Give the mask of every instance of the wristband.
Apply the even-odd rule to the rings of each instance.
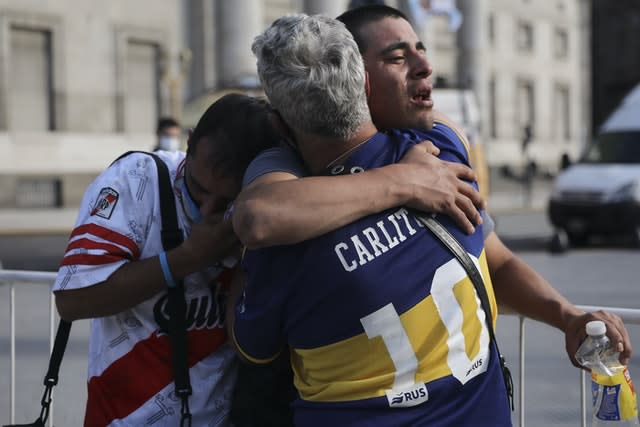
[[[166,252],[162,251],[159,255],[159,259],[163,275],[166,283],[169,288],[175,288],[177,285],[171,272],[167,261]]]

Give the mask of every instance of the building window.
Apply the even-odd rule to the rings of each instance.
[[[126,69],[124,79],[125,90],[124,95],[124,105],[126,120],[124,131],[129,132],[154,132],[159,112],[160,97],[159,84],[159,48],[157,44],[133,40],[128,40],[126,54]]]
[[[29,178],[18,177],[15,194],[15,205],[20,208],[34,208],[63,207],[62,183],[61,179],[57,178],[37,177],[27,177]]]
[[[116,124],[115,128],[116,132],[135,133],[155,133],[156,122],[160,115],[167,114],[167,95],[173,91],[177,91],[164,77],[166,72],[172,65],[165,53],[169,34],[163,30],[123,25],[116,28],[116,62]]]
[[[489,84],[489,130],[491,138],[498,138],[497,119],[497,90],[495,77],[491,77]]]
[[[7,129],[15,131],[49,131],[56,130],[53,89],[52,42],[52,35],[50,31],[12,25],[9,29],[10,47],[8,65],[7,115]]]
[[[494,45],[495,39],[495,18],[493,14],[489,14],[488,19],[487,25],[488,29],[488,39],[490,46]]]
[[[568,142],[571,138],[570,102],[569,91],[569,87],[559,84],[554,87],[554,92],[552,110],[554,113],[552,117],[552,123],[551,123],[555,139],[560,139]]]
[[[569,49],[568,33],[562,29],[556,29],[554,33],[554,43],[553,47],[554,57],[558,59],[563,59],[568,57]]]
[[[517,116],[520,129],[523,129],[528,126],[533,130],[535,127],[535,108],[534,89],[533,82],[526,80],[518,81],[517,94]]]
[[[517,26],[517,31],[516,38],[517,48],[520,50],[529,52],[533,50],[534,42],[533,28],[531,24],[526,22],[519,22]]]

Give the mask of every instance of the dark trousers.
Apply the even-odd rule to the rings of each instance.
[[[237,382],[233,397],[231,411],[231,420],[235,427],[288,427],[294,425],[290,403],[298,396],[293,383],[293,375],[289,360],[289,353],[285,352],[268,365],[252,365],[245,363],[241,363],[238,372]]]

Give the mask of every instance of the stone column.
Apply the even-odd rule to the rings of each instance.
[[[254,88],[260,85],[257,75],[255,58],[251,51],[251,45],[254,39],[264,28],[264,5],[262,0],[237,0],[233,1],[218,1],[218,24],[217,43],[219,54],[218,59],[220,88]]]
[[[459,57],[458,64],[458,77],[461,87],[472,89],[476,96],[481,117],[481,140],[486,140],[487,136],[488,122],[487,81],[486,64],[484,60],[483,51],[486,47],[486,23],[487,17],[485,0],[458,0],[458,6],[463,16],[463,21],[458,34]]]
[[[187,35],[192,52],[192,65],[190,69],[189,88],[187,96],[189,98],[196,96],[208,90],[216,87],[217,81],[216,56],[218,52],[216,45],[216,25],[212,25],[216,20],[216,15],[213,0],[191,0],[187,6],[188,19],[187,23],[188,27]]]
[[[482,95],[478,92],[479,84],[484,83],[484,73],[482,60],[482,50],[485,46],[486,32],[486,25],[485,0],[459,0],[458,4],[463,16],[463,23],[458,33],[459,55],[459,66],[458,71],[460,83],[464,86],[468,86],[476,91],[477,96]]]

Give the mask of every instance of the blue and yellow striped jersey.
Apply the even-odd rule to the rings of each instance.
[[[511,425],[501,372],[494,347],[490,343],[485,317],[475,290],[464,269],[450,252],[403,207],[369,216],[314,239],[299,244],[248,251],[242,263],[249,278],[243,297],[235,308],[234,340],[245,357],[257,363],[266,363],[283,351],[289,350],[300,398],[294,403],[296,426],[450,426]],[[358,166],[367,169],[397,162],[410,147],[427,138],[441,149],[441,159],[468,164],[468,146],[448,127],[439,122],[430,132],[392,131],[376,134],[343,164],[348,171]],[[440,215],[438,219],[462,243],[482,273],[494,315],[497,311],[484,251],[482,229],[478,227],[473,235],[465,235],[448,217]]]

